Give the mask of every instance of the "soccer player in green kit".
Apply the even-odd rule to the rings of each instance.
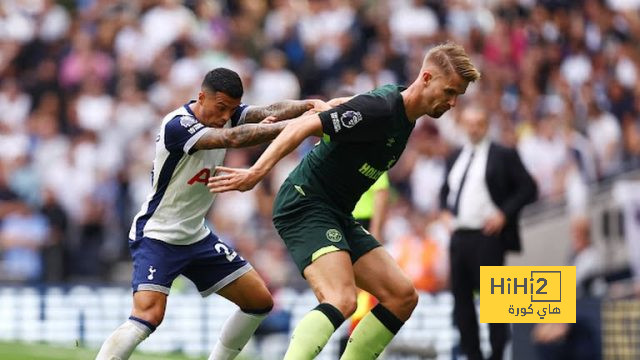
[[[360,322],[354,330],[341,359],[376,359],[411,314],[418,300],[415,288],[393,259],[367,231],[354,220],[351,213],[360,196],[386,171],[394,165],[402,153],[417,119],[425,114],[437,118],[456,104],[457,97],[465,92],[469,83],[477,80],[481,76],[461,46],[446,42],[427,51],[418,78],[408,87],[387,85],[357,96],[324,112],[303,116],[289,123],[250,169],[216,167],[221,174],[211,178],[208,185],[211,192],[252,189],[277,163],[309,136],[319,136],[323,139],[301,162],[282,185],[274,203],[274,224],[298,267],[310,285],[320,303],[297,324],[285,356],[286,360],[313,359],[322,349],[332,334],[356,309],[356,286],[374,295],[380,302]]]

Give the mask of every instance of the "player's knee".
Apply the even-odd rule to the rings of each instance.
[[[253,305],[253,312],[265,314],[270,312],[273,308],[274,304],[273,299],[270,293],[267,291],[261,293],[257,296]]]
[[[147,309],[134,311],[133,314],[136,317],[146,321],[156,326],[156,327],[160,325],[163,320],[164,316],[164,309],[159,308],[149,308]]]
[[[356,294],[355,292],[352,294],[339,294],[341,295],[336,297],[326,302],[328,302],[337,308],[344,316],[346,318],[350,317],[356,310],[357,306],[357,301]]]
[[[402,313],[407,314],[408,317],[413,311],[417,305],[419,297],[417,292],[414,286],[410,283],[409,283],[399,288],[395,298],[397,306],[401,309]]]
[[[407,288],[405,292],[402,293],[402,302],[404,306],[408,311],[413,312],[418,303],[419,297],[417,292],[414,286],[412,284],[411,286]]]
[[[393,292],[388,294],[385,298],[379,299],[382,304],[403,320],[408,319],[417,305],[419,296],[415,288],[411,282],[407,282],[401,286],[395,287]]]
[[[159,326],[163,320],[165,312],[165,308],[163,303],[158,301],[150,301],[148,302],[142,302],[134,305],[134,308],[132,312],[132,315],[143,320],[147,321],[155,326]]]

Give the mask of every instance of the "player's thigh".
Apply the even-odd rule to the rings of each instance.
[[[357,286],[375,296],[384,306],[389,308],[394,314],[405,321],[410,315],[417,301],[417,294],[415,288],[410,280],[384,248],[377,247],[363,255],[354,263],[353,267]]]
[[[273,299],[264,281],[256,271],[252,269],[234,281],[220,289],[217,293],[236,304],[244,311],[261,313],[269,311],[273,306]]]
[[[347,229],[346,233],[347,243],[351,251],[351,255],[352,263],[356,263],[359,258],[376,248],[381,246],[377,239],[375,239],[361,223],[356,221],[352,218],[346,218],[345,221],[346,225],[345,228]]]
[[[331,304],[338,308],[346,318],[355,311],[356,305],[356,290],[354,274],[350,255],[348,252],[341,250],[327,253],[316,259],[304,269],[304,275],[317,298],[320,303],[326,302]]]

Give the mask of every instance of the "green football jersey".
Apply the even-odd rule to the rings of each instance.
[[[322,123],[324,135],[322,140],[301,162],[292,172],[287,179],[299,193],[308,199],[320,198],[345,214],[351,214],[361,195],[369,189],[381,175],[396,163],[404,150],[414,125],[407,117],[401,93],[405,88],[395,85],[387,85],[355,97],[343,104],[319,114]]]

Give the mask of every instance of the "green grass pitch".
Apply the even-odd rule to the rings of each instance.
[[[89,349],[80,347],[74,348],[70,347],[68,348],[36,343],[4,342],[0,342],[0,359],[5,360],[83,360],[94,359],[97,353],[97,349]],[[188,357],[184,355],[145,353],[135,352],[129,360],[197,360],[206,359],[206,357]]]

